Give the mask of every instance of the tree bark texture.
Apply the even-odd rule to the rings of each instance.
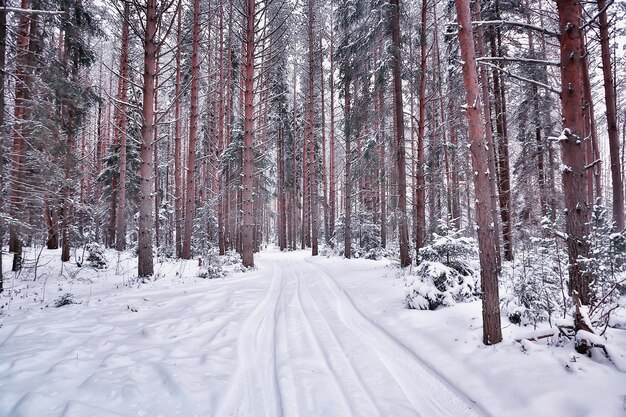
[[[182,177],[182,170],[181,129],[182,125],[181,114],[181,80],[182,48],[177,48],[176,63],[175,86],[174,133],[174,177],[175,223],[175,242],[176,256],[181,258],[182,252],[182,234],[183,202]],[[177,23],[177,44],[181,46],[182,40],[182,8],[178,10]]]
[[[351,239],[352,229],[351,225],[352,207],[352,161],[351,136],[352,134],[351,95],[350,91],[351,87],[351,79],[347,73],[344,80],[344,113],[345,155],[345,183],[344,198],[345,204],[344,211],[345,215],[344,226],[344,258],[351,259]]]
[[[403,268],[411,264],[411,260],[409,252],[409,238],[406,209],[407,202],[406,189],[405,137],[404,132],[405,127],[404,122],[404,115],[402,91],[401,64],[400,8],[399,4],[399,0],[390,0],[391,12],[390,20],[391,26],[392,43],[393,47],[392,52],[392,68],[394,103],[394,112],[396,156],[398,199],[398,227],[400,254],[400,263]]]
[[[256,0],[246,0],[247,5],[245,9],[245,21],[244,70],[244,133],[243,156],[242,201],[243,221],[241,230],[242,236],[242,259],[244,267],[254,267],[253,255],[254,245],[253,237],[254,225],[254,207],[253,192],[254,180],[253,176],[254,166],[254,103],[255,35],[255,14]]]
[[[620,161],[619,136],[617,121],[617,117],[615,87],[612,71],[611,54],[609,40],[609,24],[606,9],[606,0],[598,0],[597,4],[600,12],[599,19],[600,41],[605,97],[608,132],[612,188],[612,198],[613,220],[616,224],[617,231],[623,231],[625,227],[624,202],[624,188],[622,178],[622,167]]]
[[[583,117],[584,107],[583,58],[581,21],[582,7],[579,0],[557,0],[557,6],[559,15],[561,70],[561,103],[563,123],[563,134],[560,141],[563,163],[562,181],[564,197],[567,243],[569,262],[569,294],[578,297],[583,305],[590,304],[590,278],[582,269],[578,262],[579,257],[588,255],[589,247],[586,239],[590,217],[590,211],[586,201],[585,184],[586,172],[584,143],[583,139],[584,123]]]
[[[126,149],[127,143],[127,88],[129,73],[128,52],[129,54],[129,31],[130,5],[125,2],[124,9],[124,16],[122,24],[122,40],[120,56],[120,72],[118,96],[119,107],[116,128],[116,135],[119,135],[119,178],[117,199],[118,199],[117,209],[116,238],[116,250],[121,251],[126,250],[126,185],[127,153]]]
[[[315,155],[315,144],[316,140],[315,136],[314,95],[315,55],[314,49],[313,0],[308,0],[308,83],[308,96],[309,100],[308,107],[309,157],[309,175],[310,179],[308,183],[309,188],[311,219],[311,240],[312,256],[318,256],[318,251],[319,210],[317,198],[317,191]]]
[[[490,207],[490,182],[494,181],[493,174],[489,172],[487,149],[485,142],[485,133],[481,118],[480,89],[479,87],[471,19],[469,0],[455,0],[458,22],[458,35],[460,44],[463,76],[471,153],[474,176],[476,218],[479,248],[479,254],[481,269],[481,285],[483,305],[483,342],[488,345],[498,343],[502,340],[499,303],[498,272],[495,243],[496,238],[493,226],[494,219]]]
[[[153,164],[154,110],[155,78],[157,51],[156,33],[157,27],[157,13],[156,0],[146,0],[146,16],[145,33],[143,41],[144,51],[143,95],[142,108],[142,119],[140,151],[141,162],[139,172],[139,212],[138,251],[138,277],[150,277],[154,274],[153,255],[153,199],[152,195],[153,187]]]
[[[198,124],[199,82],[199,60],[198,56],[199,52],[200,32],[200,4],[199,0],[194,0],[193,7],[192,51],[191,74],[191,103],[189,127],[189,134],[186,177],[186,198],[184,222],[184,230],[181,259],[191,259],[191,243],[195,212],[195,182],[196,146],[198,131]]]

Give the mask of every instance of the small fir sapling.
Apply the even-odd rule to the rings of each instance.
[[[587,238],[589,245],[589,257],[579,258],[579,262],[586,273],[593,277],[590,285],[592,294],[591,303],[588,312],[592,326],[599,329],[602,334],[608,325],[611,313],[619,307],[620,291],[624,282],[626,282],[626,232],[615,232],[615,225],[610,221],[606,208],[596,203],[593,210],[590,225],[590,232]]]
[[[218,253],[215,249],[209,249],[209,250],[204,257],[199,257],[198,262],[199,268],[197,274],[198,277],[206,279],[211,279],[222,278],[225,276],[225,272],[222,267],[222,262]]]
[[[104,248],[96,242],[89,242],[85,247],[88,254],[87,260],[93,268],[98,269],[105,269],[108,265],[108,263],[105,254]]]
[[[477,261],[478,255],[478,248],[475,239],[461,236],[461,231],[449,227],[444,221],[440,221],[439,228],[439,233],[434,233],[432,242],[419,250],[420,265],[406,278],[406,300],[408,308],[433,310],[441,306],[451,306],[457,303],[476,299],[478,295],[479,266]]]
[[[541,221],[542,237],[530,237],[529,244],[519,250],[515,259],[505,268],[505,276],[507,280],[508,292],[502,297],[501,308],[506,314],[511,322],[515,324],[536,326],[540,322],[547,321],[551,324],[555,316],[564,318],[570,303],[566,287],[567,257],[561,246],[560,239],[556,233],[557,224],[546,215]]]
[[[72,304],[81,304],[74,299],[74,295],[71,293],[65,293],[54,301],[54,307],[58,308],[64,306]]]

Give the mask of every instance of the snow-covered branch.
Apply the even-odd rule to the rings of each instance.
[[[10,12],[21,14],[42,15],[61,15],[65,12],[61,11],[38,10],[32,9],[26,9],[14,7],[2,7],[0,9],[1,11]]]
[[[485,26],[489,25],[502,26],[508,26],[519,27],[529,29],[543,33],[550,36],[558,38],[560,34],[542,27],[526,23],[513,21],[501,20],[487,20],[485,21],[473,21],[472,24],[478,26]]]
[[[560,62],[558,61],[545,60],[528,58],[518,57],[512,57],[503,56],[499,57],[481,57],[477,58],[478,62],[490,61],[509,62],[518,62],[535,64],[555,66],[560,66]]]
[[[538,81],[518,75],[514,74],[507,70],[489,62],[483,61],[478,61],[482,65],[486,65],[503,73],[517,80],[533,84],[539,86],[548,90],[556,94],[560,94],[561,90],[560,89]]]

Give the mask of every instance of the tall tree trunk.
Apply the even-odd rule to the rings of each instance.
[[[221,158],[225,148],[225,125],[226,121],[225,116],[224,89],[228,87],[225,84],[225,77],[224,70],[225,64],[223,55],[224,47],[224,12],[223,1],[220,1],[219,26],[219,75],[218,98],[219,102],[218,119],[218,154]],[[218,225],[218,240],[219,254],[224,256],[226,249],[225,200],[226,186],[227,182],[223,173],[223,168],[220,164],[220,172],[218,176],[218,203],[217,207]],[[179,71],[176,75],[179,76]]]
[[[332,237],[335,232],[336,206],[336,194],[335,157],[336,153],[335,144],[335,110],[334,77],[334,35],[331,28],[330,41],[330,82],[330,123],[329,162],[329,233]]]
[[[120,139],[119,142],[120,146],[119,167],[118,204],[116,232],[116,250],[121,251],[126,250],[126,187],[127,151],[126,153],[127,139],[127,110],[126,106],[127,96],[127,79],[129,76],[128,55],[130,7],[129,3],[125,3],[124,8],[124,16],[122,24],[122,40],[120,58],[120,71],[118,104],[119,108],[117,124],[117,133]]]
[[[6,62],[6,12],[4,9],[6,6],[6,0],[0,0],[0,141],[4,142],[6,140],[5,119],[5,72],[4,70]],[[4,291],[3,284],[3,265],[2,260],[5,229],[5,223],[2,219],[0,222],[0,293]],[[4,172],[4,160],[5,156],[3,147],[0,147],[0,183],[5,183],[6,179]],[[0,194],[0,209],[5,210],[5,196]]]
[[[309,187],[311,219],[311,240],[312,256],[318,256],[318,225],[319,209],[317,199],[317,190],[315,158],[315,140],[314,93],[315,58],[314,43],[313,20],[313,0],[308,0],[308,82],[308,94],[309,98],[308,109],[309,155],[309,175],[310,173]]]
[[[322,40],[321,35],[319,44],[320,50],[319,58],[320,80],[321,104],[321,130],[322,136],[321,140],[322,148],[322,153],[321,155],[322,163],[323,202],[324,230],[325,241],[329,245],[331,240],[330,229],[328,195],[327,153],[326,146],[326,117],[325,94],[324,69],[323,63],[324,59]],[[331,87],[331,95],[332,93],[332,85]]]
[[[490,182],[495,180],[489,171],[484,129],[481,117],[480,91],[479,87],[471,19],[469,0],[455,0],[458,22],[458,35],[460,44],[463,76],[465,88],[465,97],[473,171],[474,171],[475,203],[481,272],[481,284],[483,304],[483,342],[488,345],[499,343],[502,339],[499,304],[498,271],[494,241],[496,237],[492,226],[494,221],[490,206]]]
[[[282,122],[278,128],[276,161],[277,167],[277,214],[278,216],[277,223],[279,247],[282,252],[287,248],[287,229],[286,224],[287,220],[287,216],[285,180],[284,135]]]
[[[569,259],[569,290],[574,299],[587,306],[591,300],[590,285],[591,277],[584,272],[578,262],[578,258],[588,256],[589,248],[586,239],[590,213],[585,194],[585,157],[583,135],[584,128],[583,115],[584,96],[583,69],[582,31],[580,27],[582,8],[580,0],[556,0],[559,16],[561,61],[561,101],[563,124],[563,134],[560,141],[564,168],[562,176],[564,199],[568,255]]]
[[[617,121],[615,87],[613,78],[610,47],[609,40],[609,24],[606,9],[606,0],[598,0],[600,35],[600,39],[605,97],[608,132],[612,188],[612,198],[613,220],[616,224],[617,231],[623,231],[625,227],[624,202],[624,188],[622,180],[622,167],[620,163],[619,136]]]
[[[181,80],[182,48],[178,48],[176,58],[175,90],[174,131],[174,175],[175,225],[175,240],[176,256],[181,258],[182,252],[182,231],[183,205],[182,174],[181,161],[182,163],[181,140],[181,129],[182,125],[181,104]],[[181,22],[182,8],[179,8],[177,19],[177,44],[181,46],[182,38],[182,26]]]
[[[243,216],[242,233],[242,259],[244,267],[254,267],[253,255],[254,245],[253,239],[254,221],[254,203],[253,199],[254,169],[254,75],[255,55],[254,51],[255,45],[255,14],[256,0],[247,0],[247,6],[245,12],[246,19],[245,23],[244,68],[244,139],[243,152],[242,205]]]
[[[160,70],[160,61],[159,48],[157,48],[157,55],[155,65],[155,82],[154,103],[154,115],[153,146],[153,173],[154,177],[153,181],[154,187],[154,245],[157,251],[160,245],[160,214],[161,194],[162,190],[160,185],[159,164],[159,130],[158,121],[159,117],[158,110],[158,90]]]
[[[66,136],[64,170],[65,182],[63,188],[63,203],[61,223],[62,248],[61,261],[66,262],[70,260],[70,221],[75,219],[74,200],[76,173],[76,159],[74,155],[81,118],[77,103],[73,100],[64,99],[64,103],[59,110],[62,120],[66,120],[64,128]],[[71,17],[74,12],[73,7],[80,7],[80,1],[74,6],[66,7],[65,14],[67,19],[64,25],[64,35],[63,58],[65,66],[70,68],[69,73],[70,83],[79,84],[79,67],[81,58],[80,53],[76,48],[72,48],[73,43],[82,35],[78,32],[79,22],[74,23]],[[36,31],[35,24],[31,24],[31,35]]]
[[[495,161],[497,153],[494,143],[489,93],[489,79],[488,72],[485,66],[480,65],[480,79],[482,100],[485,125],[485,142],[489,150],[487,154],[489,170],[493,175],[496,175],[496,163]],[[498,198],[500,194],[497,192],[496,181],[490,181],[490,198],[492,214],[494,221],[494,234],[496,237],[495,243],[498,268],[501,268],[500,229],[500,223],[498,220]],[[477,51],[479,56],[485,56],[484,38],[482,26],[478,25],[476,30],[477,40]],[[480,1],[474,3],[475,18],[481,21],[481,10]],[[499,74],[494,69],[494,94],[498,94],[499,86]],[[501,108],[496,105],[496,117],[500,117]],[[499,96],[496,96],[496,103],[499,103]],[[493,39],[493,32],[491,36]]]
[[[153,230],[153,202],[152,198],[153,182],[153,171],[152,166],[153,162],[154,112],[155,76],[157,52],[156,32],[157,28],[157,15],[156,0],[146,0],[146,18],[144,42],[144,71],[143,88],[142,119],[140,151],[141,162],[139,172],[139,214],[138,249],[138,277],[149,277],[153,275],[153,249],[152,244]]]
[[[380,163],[381,167],[380,176],[380,201],[381,223],[381,247],[386,249],[387,243],[387,186],[386,163],[386,137],[384,133],[386,131],[385,122],[385,88],[381,85],[378,92],[379,97],[380,133]]]
[[[425,190],[424,165],[425,161],[424,152],[426,113],[426,91],[427,49],[427,0],[422,0],[421,11],[420,46],[420,70],[419,93],[419,113],[418,136],[417,162],[416,185],[416,202],[417,214],[416,219],[417,225],[415,226],[416,232],[415,240],[416,262],[419,262],[419,251],[423,246],[425,242],[426,232],[426,212],[425,208],[426,200]]]
[[[601,169],[602,161],[599,153],[595,114],[588,67],[587,56],[583,60],[583,82],[585,106],[584,117],[585,135],[587,146],[587,158],[586,165],[590,167],[587,169],[588,187],[588,203],[593,206],[598,199],[602,200],[601,179]],[[582,48],[585,49],[584,42]]]
[[[509,168],[508,143],[508,135],[506,113],[506,103],[504,93],[504,87],[499,70],[493,69],[493,87],[496,131],[497,135],[493,144],[496,147],[490,147],[497,166],[495,171],[496,175],[497,195],[495,189],[493,190],[494,206],[494,211],[497,211],[497,203],[495,199],[499,200],[500,210],[500,216],[502,223],[502,234],[504,245],[504,259],[510,262],[513,258],[512,247],[511,211]],[[496,27],[490,27],[489,38],[492,56],[497,57],[501,56],[500,39],[500,29]],[[500,246],[499,244],[500,232],[499,222],[497,222],[497,217],[494,217],[496,227],[495,231],[498,238],[498,259],[500,265]],[[497,16],[499,16],[499,2],[496,3]]]
[[[199,0],[194,0],[193,7],[193,21],[191,79],[191,101],[187,165],[186,186],[186,198],[184,222],[184,232],[181,259],[191,259],[191,241],[193,229],[195,210],[195,167],[196,145],[198,130],[199,72],[199,60],[198,55],[199,51],[200,31],[200,5]]]
[[[24,201],[24,193],[22,179],[24,156],[23,138],[26,132],[24,123],[26,119],[28,94],[30,87],[30,79],[28,75],[29,47],[29,34],[30,20],[27,14],[20,14],[17,32],[17,50],[15,74],[15,84],[14,113],[15,125],[12,138],[11,179],[10,196],[9,200],[11,217],[21,220]],[[17,225],[11,224],[9,230],[9,251],[14,253],[13,265],[12,270],[17,271],[21,268],[22,244]],[[27,9],[29,5],[29,0],[21,0],[21,9]]]
[[[351,140],[352,130],[351,99],[351,77],[346,73],[344,80],[344,121],[345,143],[345,183],[344,198],[345,204],[344,211],[345,215],[344,226],[344,258],[351,259],[351,238],[352,230],[351,226],[352,186],[352,159]]]
[[[409,240],[406,209],[406,179],[404,121],[404,113],[402,91],[401,64],[401,57],[400,12],[399,0],[390,0],[391,12],[391,20],[390,18],[392,41],[393,48],[392,55],[392,72],[394,88],[394,113],[396,154],[396,158],[398,190],[398,226],[400,253],[400,263],[403,268],[411,264],[411,258],[409,252]]]

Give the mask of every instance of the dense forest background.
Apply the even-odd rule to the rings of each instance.
[[[503,263],[515,264],[525,275],[517,281],[520,303],[544,311],[577,311],[585,305],[596,322],[606,323],[621,283],[616,277],[626,245],[624,235],[624,144],[626,140],[626,104],[624,94],[624,1],[518,0],[401,2],[397,0],[231,0],[0,0],[0,187],[0,236],[2,249],[13,253],[13,272],[24,268],[23,247],[61,248],[62,261],[71,261],[73,252],[95,245],[138,254],[138,277],[152,277],[154,261],[172,257],[213,259],[229,252],[240,252],[244,267],[254,266],[254,253],[273,243],[283,250],[311,248],[312,254],[398,259],[402,267],[422,265],[440,256],[433,244],[448,235],[452,250],[463,250],[467,238],[477,238],[483,294],[486,344],[500,341],[498,282]],[[528,270],[546,264],[549,270]],[[576,328],[588,326],[582,318]]]

